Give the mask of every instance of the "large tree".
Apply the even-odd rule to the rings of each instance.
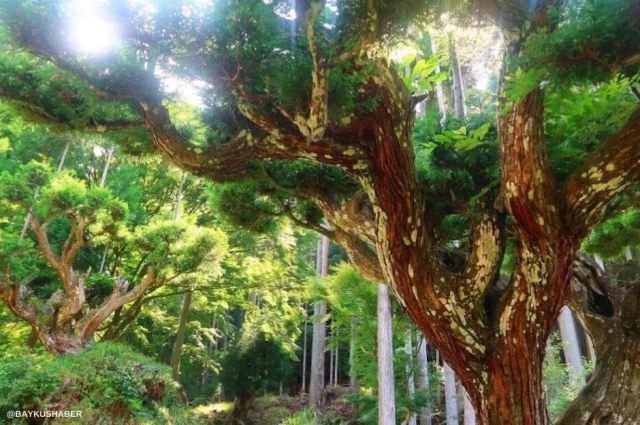
[[[137,5],[121,1],[107,2],[100,14],[117,22],[121,42],[117,50],[94,61],[75,53],[68,42],[73,12],[63,2],[2,0],[3,24],[11,34],[2,53],[0,93],[32,118],[49,123],[60,130],[115,131],[126,144],[143,147],[145,141],[181,169],[219,181],[243,181],[243,189],[221,197],[231,207],[245,196],[323,234],[345,247],[352,262],[368,277],[389,283],[406,311],[455,371],[469,394],[481,424],[547,424],[541,372],[546,340],[566,299],[574,257],[582,239],[604,214],[610,203],[640,178],[640,108],[626,110],[626,122],[598,134],[588,154],[565,176],[553,172],[547,151],[544,128],[546,83],[570,77],[597,83],[638,64],[637,2],[588,0],[577,3],[482,0],[475,1],[503,30],[507,52],[504,74],[513,78],[501,85],[499,118],[500,190],[487,190],[464,210],[469,230],[465,236],[466,262],[453,265],[440,250],[443,216],[418,178],[415,149],[411,139],[415,105],[425,96],[413,96],[388,58],[394,40],[405,35],[410,22],[424,22],[431,13],[428,2],[357,0],[328,7],[321,0],[298,1],[292,11],[288,1],[151,2]],[[195,126],[196,136],[184,134],[187,126],[171,113],[161,79],[164,74],[201,83],[208,109]],[[505,249],[505,224],[508,220],[517,244],[511,281],[502,289],[495,288]],[[271,186],[273,199],[255,198],[256,188]],[[240,220],[248,213],[235,207]]]

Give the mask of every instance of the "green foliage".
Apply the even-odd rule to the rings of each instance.
[[[411,50],[397,63],[397,71],[399,75],[403,75],[403,80],[407,88],[411,93],[415,93],[419,91],[432,91],[434,84],[447,80],[448,76],[446,72],[435,73],[439,63],[442,59],[441,55],[433,55],[425,59],[416,60],[417,54],[417,50]]]
[[[640,34],[637,24],[637,2],[622,0],[573,0],[565,3],[563,9],[555,9],[553,14],[556,22],[561,22],[557,29],[551,33],[541,30],[528,38],[525,51],[521,61],[531,67],[547,66],[550,70],[552,78],[557,81],[567,81],[584,80],[592,82],[601,82],[622,71],[627,71],[633,74],[638,72],[637,61],[625,67],[625,60],[638,54]]]
[[[601,84],[552,85],[545,90],[545,137],[554,173],[561,182],[584,161],[586,155],[599,146],[622,127],[637,104],[637,100],[630,89],[638,84],[640,76],[626,77],[619,75]]]
[[[327,283],[327,299],[332,309],[331,316],[333,329],[339,327],[341,340],[335,338],[335,334],[329,341],[329,347],[342,344],[344,346],[353,338],[357,349],[355,353],[353,369],[357,377],[360,389],[358,393],[349,395],[346,397],[356,405],[358,418],[364,424],[374,425],[378,422],[377,411],[377,295],[376,285],[358,274],[351,265],[343,263],[336,266]],[[417,371],[415,361],[415,341],[413,345],[414,352],[407,353],[404,346],[404,339],[407,332],[413,332],[413,326],[407,316],[400,311],[399,306],[394,303],[394,307],[397,311],[393,319],[394,347],[399,347],[395,350],[394,365],[396,388],[396,409],[399,422],[403,419],[409,410],[418,411],[424,407],[428,401],[433,403],[435,399],[434,389],[438,386],[438,374],[430,369],[431,391],[417,391],[411,398],[407,391],[407,368],[417,377]]]
[[[605,221],[594,227],[588,238],[583,243],[582,248],[585,252],[599,255],[603,258],[608,259],[617,259],[623,256],[627,248],[640,246],[640,211],[636,208],[629,208],[621,213]]]
[[[287,353],[276,340],[269,339],[263,332],[249,327],[243,330],[242,334],[228,352],[222,364],[222,371],[221,380],[226,391],[241,398],[254,396],[261,391],[277,391],[281,381],[286,381],[292,372],[293,363],[291,353]]]
[[[176,384],[171,380],[169,368],[156,363],[123,345],[105,343],[86,350],[73,357],[55,357],[51,355],[34,352],[27,352],[5,355],[0,361],[0,390],[6,395],[0,402],[0,410],[4,419],[7,410],[45,410],[50,409],[79,410],[83,411],[82,421],[73,423],[92,424],[104,421],[112,423],[129,423],[130,417],[153,419],[157,414],[158,406],[168,402],[175,396]]]
[[[543,375],[545,384],[547,405],[551,419],[554,421],[561,415],[567,405],[575,398],[582,387],[587,376],[592,372],[593,364],[587,363],[585,366],[583,375],[571,377],[567,370],[568,366],[560,362],[560,352],[562,344],[559,334],[555,333],[550,336],[551,342],[547,346],[547,351],[544,364]]]
[[[280,425],[346,425],[345,421],[339,420],[334,420],[330,417],[326,417],[319,412],[317,412],[310,408],[306,408],[294,415],[281,422]]]

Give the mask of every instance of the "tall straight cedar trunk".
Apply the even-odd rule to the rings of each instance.
[[[446,421],[446,425],[459,425],[458,413],[457,392],[456,379],[455,374],[451,367],[444,361],[444,376],[445,398]]]
[[[569,374],[573,381],[583,380],[583,369],[582,360],[578,338],[573,315],[568,307],[563,307],[558,318],[558,326],[560,331],[564,355],[566,362],[569,367]]]
[[[358,389],[358,381],[356,371],[356,345],[357,325],[357,321],[356,317],[352,317],[350,325],[351,327],[350,337],[349,354],[349,364],[350,392],[357,393]]]
[[[476,425],[476,417],[474,409],[470,399],[466,391],[463,392],[464,425]]]
[[[334,385],[334,350],[332,346],[329,351],[329,358],[330,362],[329,369],[329,387],[333,387]],[[333,328],[333,321],[329,329],[329,338],[332,339],[334,331]]]
[[[448,38],[450,62],[452,74],[454,101],[454,110],[456,118],[462,118],[466,116],[465,98],[462,75],[456,49],[455,40],[453,34],[449,32]]]
[[[325,357],[326,335],[326,323],[324,320],[327,310],[326,302],[321,301],[314,303],[313,329],[311,359],[309,396],[309,405],[316,408],[321,402],[325,379]],[[318,246],[317,265],[317,274],[320,276],[326,276],[328,272],[328,259],[329,241],[326,236],[321,236]]]
[[[427,342],[423,335],[419,334],[418,336],[417,349],[417,359],[418,381],[418,390],[423,391],[429,391],[429,376],[427,350]],[[429,401],[427,401],[427,405],[420,411],[420,425],[431,425],[431,406]]]
[[[192,291],[187,291],[184,296],[183,299],[179,324],[174,345],[171,362],[172,370],[172,376],[175,381],[180,381],[180,369],[182,350],[184,343],[190,308],[192,297]]]
[[[415,383],[413,361],[413,338],[411,329],[408,329],[405,336],[405,348],[407,355],[408,360],[406,367],[408,396],[412,401],[415,397]],[[409,418],[407,425],[416,425],[417,418],[414,412]]]
[[[377,317],[377,334],[378,342],[377,346],[378,364],[378,410],[379,418],[378,425],[396,425],[395,393],[394,380],[393,355],[392,317],[389,289],[387,285],[379,283],[378,288]]]
[[[308,333],[308,306],[306,302],[304,305],[304,317],[303,344],[302,370],[301,376],[302,374],[301,392],[302,394],[306,393],[306,384],[307,378],[306,380],[307,368],[307,343],[308,337],[307,339]]]
[[[188,290],[183,297],[181,309],[179,325],[173,349],[171,363],[173,380],[180,381],[180,365],[183,346],[186,334],[186,330],[192,297],[192,291]],[[183,173],[181,179],[176,196],[173,218],[175,220],[179,220],[180,216],[180,209],[184,185],[186,178],[186,173]]]

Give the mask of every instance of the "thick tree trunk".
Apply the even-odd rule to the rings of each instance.
[[[607,425],[611,424],[628,425],[637,425],[640,418],[640,335],[637,328],[630,333],[617,326],[612,334],[607,335],[607,343],[603,346],[598,358],[593,375],[587,384],[578,396],[569,406],[555,425]]]
[[[615,287],[609,285],[602,272],[592,262],[584,261],[575,268],[574,274],[581,278],[572,280],[570,303],[571,307],[593,338],[597,359],[593,375],[574,401],[569,406],[555,425],[638,425],[640,418],[640,314],[640,286],[618,282]],[[581,284],[590,281],[596,283]]]
[[[564,354],[566,362],[569,367],[569,374],[572,380],[576,382],[579,380],[584,380],[583,367],[578,338],[573,315],[568,307],[563,307],[558,318],[558,326],[560,331]]]
[[[395,393],[394,380],[393,355],[392,318],[391,304],[390,300],[389,289],[387,285],[379,283],[378,286],[377,323],[377,333],[378,343],[377,347],[378,363],[378,410],[379,418],[378,425],[396,425]]]
[[[408,361],[406,366],[407,380],[408,396],[412,401],[415,397],[415,382],[414,375],[413,352],[413,338],[412,334],[411,329],[408,329],[405,336],[405,350],[407,354]],[[417,418],[414,412],[409,418],[407,425],[416,425],[417,421]]]
[[[458,412],[457,393],[456,378],[453,369],[444,361],[444,379],[445,397],[446,419],[446,425],[459,425]]]
[[[489,383],[485,392],[486,401],[475,403],[477,423],[483,425],[548,425],[548,420],[542,375],[543,346],[542,351],[532,356],[524,350],[516,349],[493,356],[490,360],[489,377]]]
[[[192,297],[192,291],[187,291],[184,295],[182,305],[179,325],[176,336],[176,340],[174,344],[171,362],[172,372],[173,380],[180,381],[180,366],[183,346],[186,334],[188,319]]]
[[[321,301],[314,303],[313,330],[310,375],[309,402],[310,407],[316,407],[320,404],[325,382],[325,356],[326,334],[326,323],[324,320],[327,310],[326,302]],[[321,276],[326,276],[328,269],[328,259],[329,239],[322,235],[318,245],[317,266],[317,273]]]
[[[426,338],[420,334],[418,337],[417,348],[417,359],[418,381],[418,389],[421,391],[429,391],[429,376]],[[431,425],[431,406],[428,401],[427,404],[420,412],[420,425]]]

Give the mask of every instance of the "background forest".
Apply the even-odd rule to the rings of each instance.
[[[149,43],[115,48],[99,7],[57,8],[66,2],[1,0],[0,40],[0,326],[0,423],[175,424],[476,425],[474,403],[458,375],[424,334],[403,299],[379,278],[380,264],[364,262],[339,225],[370,209],[357,181],[338,165],[270,159],[253,161],[240,177],[228,178],[174,164],[158,152],[153,130],[142,132],[135,107],[117,103],[129,96],[121,86],[160,63],[150,74],[169,128],[199,154],[211,147],[224,147],[232,129],[254,118],[256,107],[229,100],[244,89],[243,84],[217,92],[199,73],[201,66],[182,59],[190,37],[202,30],[197,24],[216,26],[211,39],[233,51],[238,22],[250,22],[257,34],[279,34],[254,44],[252,32],[234,60],[253,64],[265,79],[245,81],[256,94],[240,95],[259,103],[267,94],[276,98],[268,116],[299,107],[306,92],[318,95],[306,76],[314,69],[315,50],[301,62],[254,65],[249,57],[277,49],[284,36],[314,38],[313,30],[295,29],[295,9],[282,2],[218,2],[224,16],[186,24],[175,16],[199,16],[198,2],[113,2],[116,13],[126,14],[140,32],[131,37]],[[630,66],[604,70],[552,67],[547,59],[586,33],[624,45],[639,44],[611,32],[612,20],[625,23],[620,11],[640,11],[636,2],[581,0],[567,5],[568,24],[556,33],[532,35],[522,62],[512,64],[503,83],[502,55],[508,50],[499,26],[459,5],[438,6],[438,18],[405,8],[390,12],[391,2],[376,2],[377,12],[391,16],[384,39],[385,59],[412,100],[413,126],[408,129],[418,187],[429,205],[438,260],[457,273],[470,262],[475,228],[487,206],[502,202],[499,118],[513,112],[498,96],[516,104],[538,86],[544,87],[544,135],[552,178],[565,182],[602,140],[630,124],[640,99],[637,59]],[[550,423],[573,424],[572,402],[593,376],[598,356],[617,359],[600,333],[589,330],[592,311],[580,310],[586,299],[608,320],[622,313],[630,347],[639,347],[638,305],[630,303],[620,310],[615,288],[640,289],[640,215],[636,182],[626,188],[582,241],[572,283],[592,279],[589,296],[574,288],[547,338],[543,368],[544,398]],[[329,100],[328,121],[349,127],[351,117],[374,114],[382,100],[357,96],[374,64],[344,64],[325,75]],[[502,217],[504,250],[495,269],[496,290],[488,292],[483,305],[490,314],[519,263],[520,241],[513,217]],[[328,1],[316,17],[326,32],[320,53],[340,57],[329,41],[357,44],[366,36],[333,35],[353,11],[347,6]],[[67,47],[59,51],[41,38],[20,33],[27,28],[44,28],[67,15],[78,20]],[[5,418],[11,410],[81,410],[83,418],[40,421]],[[640,382],[640,357],[627,347],[620,364],[633,382]],[[342,209],[325,207],[330,202],[313,190],[328,187]],[[101,70],[79,67],[72,54]],[[404,244],[417,244],[418,236],[407,231]],[[114,91],[105,94],[91,85],[94,80]],[[315,129],[310,123],[306,135],[311,145]],[[355,230],[368,236],[369,221]],[[234,174],[236,154],[226,162]],[[222,54],[212,59],[225,64],[230,59]],[[596,23],[585,23],[607,7]],[[623,424],[638,419],[627,411]]]

